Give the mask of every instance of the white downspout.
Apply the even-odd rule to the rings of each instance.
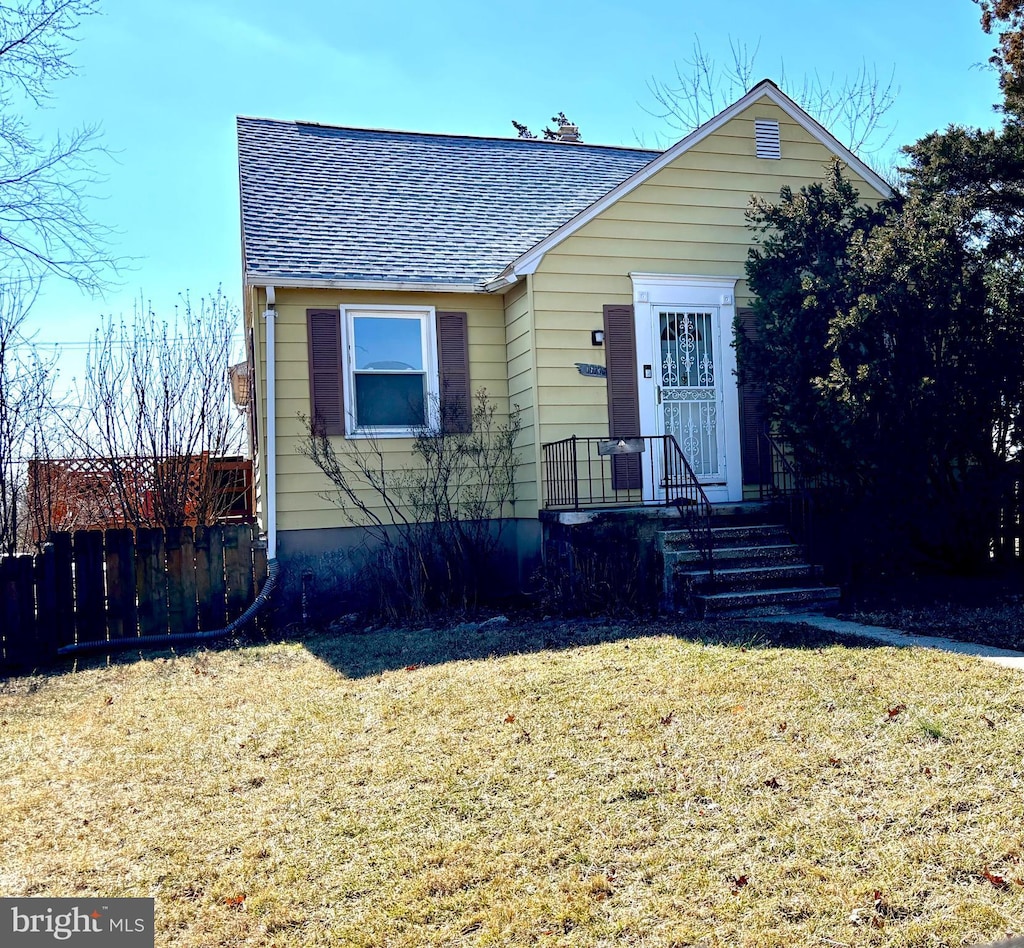
[[[267,285],[266,290],[266,308],[263,314],[266,324],[266,347],[267,369],[266,392],[266,455],[265,462],[266,484],[265,501],[266,509],[267,553],[268,561],[276,560],[277,530],[276,439],[276,365],[275,350],[276,300],[274,287]]]

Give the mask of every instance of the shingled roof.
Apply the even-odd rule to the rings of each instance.
[[[349,128],[241,117],[237,120],[245,277],[248,282],[300,281],[480,285],[495,278],[509,263],[659,155],[658,151],[535,140],[482,138]]]

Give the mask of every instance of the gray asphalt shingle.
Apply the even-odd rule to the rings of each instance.
[[[469,287],[495,278],[507,264],[656,157],[656,151],[517,139],[493,139],[333,127],[255,118],[238,118],[238,132],[244,267],[248,278],[325,279],[465,284]]]

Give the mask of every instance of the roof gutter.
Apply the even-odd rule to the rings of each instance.
[[[488,293],[502,293],[519,281],[521,275],[512,270],[507,270],[494,280],[484,284],[484,290]]]
[[[276,288],[321,288],[351,290],[372,290],[406,292],[445,293],[485,293],[485,286],[479,283],[471,284],[412,281],[392,281],[345,279],[335,279],[319,277],[303,278],[246,274],[245,279],[245,286],[263,286],[268,279],[273,279]]]

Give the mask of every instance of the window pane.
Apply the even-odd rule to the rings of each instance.
[[[424,370],[421,318],[405,318],[381,316],[355,316],[353,320],[354,332],[355,368],[367,370],[411,370],[420,371]]]
[[[396,374],[359,373],[355,375],[355,388],[357,424],[362,427],[417,427],[425,424],[424,376],[418,373]]]

